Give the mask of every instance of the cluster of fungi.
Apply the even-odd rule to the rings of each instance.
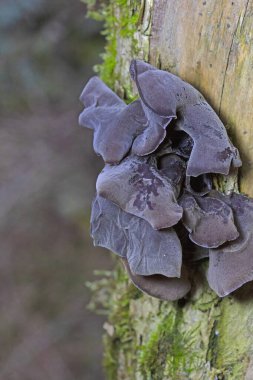
[[[213,174],[221,174],[226,176],[241,165],[238,151],[232,144],[220,119],[202,95],[192,86],[171,73],[157,69],[144,61],[133,60],[130,66],[130,74],[137,87],[139,98],[128,105],[121,99],[97,77],[91,77],[80,96],[85,107],[79,118],[80,125],[94,130],[94,139],[93,144],[95,152],[103,158],[105,166],[97,179],[96,189],[97,193],[92,205],[91,222],[91,233],[95,245],[105,247],[120,256],[133,283],[145,293],[164,300],[176,300],[185,296],[191,289],[191,266],[199,260],[208,259],[209,263],[206,275],[210,287],[221,297],[226,296],[247,282],[253,280],[253,200],[243,195],[233,192],[225,194],[213,189]]]

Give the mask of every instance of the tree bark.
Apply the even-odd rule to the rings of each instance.
[[[114,88],[123,96],[131,85],[128,73],[129,62],[134,56],[143,59],[160,68],[168,70],[189,82],[201,91],[222,119],[234,144],[238,147],[243,161],[243,166],[239,174],[239,189],[248,195],[253,196],[253,43],[253,0],[239,0],[235,1],[219,0],[164,0],[122,1],[118,0],[109,6],[115,18],[116,42],[116,53],[114,71]],[[204,266],[197,272],[194,288],[185,302],[162,302],[147,296],[142,295],[130,285],[121,269],[117,269],[103,284],[103,291],[107,286],[110,296],[106,304],[109,311],[108,321],[105,325],[105,365],[109,379],[139,380],[182,379],[253,379],[253,284],[249,283],[230,296],[220,299],[205,285]],[[131,33],[126,36],[122,31],[123,26],[117,21],[127,16],[131,18],[133,14],[138,15]],[[219,177],[215,183],[224,191],[237,188],[235,177],[228,179]]]

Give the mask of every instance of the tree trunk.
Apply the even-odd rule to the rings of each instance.
[[[253,0],[205,0],[144,0],[140,1],[116,0],[103,8],[106,19],[108,44],[103,65],[100,69],[102,76],[109,78],[118,93],[128,98],[131,87],[128,71],[130,59],[136,57],[143,59],[160,68],[168,70],[192,84],[201,91],[222,119],[234,144],[239,148],[244,167],[240,170],[239,190],[253,197],[253,126]],[[196,273],[196,284],[186,302],[162,302],[141,294],[131,286],[120,268],[100,284],[100,297],[107,287],[109,294],[106,305],[109,312],[108,321],[105,325],[105,365],[109,379],[149,380],[164,379],[238,379],[253,379],[253,284],[249,283],[230,296],[220,299],[206,285],[203,265],[202,270]],[[236,181],[219,177],[216,182],[223,191],[236,187]]]

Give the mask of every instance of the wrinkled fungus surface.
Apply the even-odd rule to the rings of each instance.
[[[81,125],[94,130],[93,144],[95,152],[103,158],[105,165],[97,180],[96,189],[97,193],[92,205],[91,222],[91,234],[95,245],[104,247],[112,251],[120,257],[132,282],[142,291],[152,296],[165,300],[176,300],[186,296],[191,288],[191,267],[201,260],[209,260],[207,279],[211,288],[221,297],[226,296],[247,282],[253,280],[253,200],[236,193],[225,195],[213,189],[212,174],[228,175],[232,169],[242,166],[238,151],[232,144],[220,119],[202,95],[192,86],[171,73],[157,69],[149,64],[138,60],[133,60],[130,66],[130,74],[138,89],[139,99],[127,105],[97,77],[91,78],[80,96],[85,108],[78,119]]]

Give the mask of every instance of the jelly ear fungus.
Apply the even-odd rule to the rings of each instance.
[[[95,245],[105,247],[120,257],[132,282],[145,293],[163,300],[176,300],[186,296],[191,288],[191,265],[196,265],[203,260],[209,260],[207,279],[210,286],[220,297],[226,296],[247,282],[253,280],[253,200],[236,193],[225,195],[213,189],[212,176],[216,174],[228,175],[233,169],[242,166],[238,151],[232,144],[220,119],[198,90],[178,77],[166,71],[159,70],[144,61],[132,60],[130,67],[130,74],[137,87],[139,98],[128,105],[121,99],[97,77],[90,78],[80,97],[85,107],[78,119],[81,125],[94,130],[93,144],[95,152],[103,158],[105,166],[98,177],[96,186],[97,194],[92,206],[91,221],[91,234]]]

